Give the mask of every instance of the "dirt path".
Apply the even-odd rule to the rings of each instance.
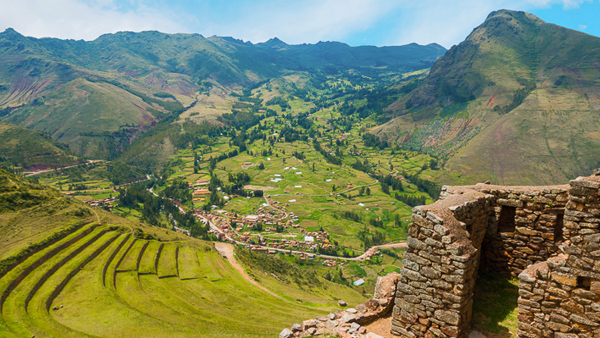
[[[262,290],[266,292],[275,297],[282,299],[283,298],[274,293],[258,283],[247,274],[241,265],[237,262],[233,253],[234,249],[232,245],[227,243],[215,242],[215,247],[221,255],[226,257],[229,262],[242,276],[245,279]]]

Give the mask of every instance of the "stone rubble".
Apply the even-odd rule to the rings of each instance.
[[[285,329],[279,334],[279,338],[306,337],[328,335],[338,335],[343,338],[377,338],[381,336],[366,332],[365,325],[384,316],[392,310],[394,297],[399,276],[399,273],[391,273],[383,277],[378,277],[374,294],[374,298],[353,308],[348,308],[342,311],[337,310],[325,316],[320,316],[313,319],[306,320],[299,324],[292,325],[291,329]]]

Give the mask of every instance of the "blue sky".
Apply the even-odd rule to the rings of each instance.
[[[0,0],[0,31],[10,27],[27,36],[52,37],[92,40],[103,34],[126,30],[131,31],[154,30],[170,33],[199,33],[205,36],[232,36],[246,41],[261,42],[276,36],[288,43],[315,43],[319,41],[341,41],[353,45],[397,45],[415,42],[421,44],[436,42],[448,48],[461,41],[494,10],[503,8],[528,11],[546,21],[600,37],[600,0],[379,0]]]

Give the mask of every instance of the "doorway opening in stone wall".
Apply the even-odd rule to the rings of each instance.
[[[563,232],[564,220],[563,222],[564,216],[564,211],[562,212],[557,214],[556,216],[554,232],[554,242],[556,243],[560,243],[564,240],[563,236]]]
[[[511,338],[517,335],[518,314],[519,282],[517,278],[511,277],[509,271],[500,269],[502,257],[497,256],[493,270],[481,262],[478,270],[473,293],[472,322],[472,329],[481,333],[488,338]],[[516,207],[502,206],[498,218],[498,233],[514,233],[516,229]],[[481,247],[482,254],[490,250],[490,247]],[[494,242],[484,242],[483,245],[498,246]],[[511,255],[507,251],[505,255]]]
[[[472,330],[480,332],[487,338],[509,338],[516,337],[517,333],[518,317],[518,288],[519,282],[516,278],[485,271],[485,269],[479,269],[478,276],[474,287],[473,300]]]
[[[498,232],[514,232],[516,227],[515,219],[516,215],[516,207],[506,206],[502,206],[501,209],[498,221]]]

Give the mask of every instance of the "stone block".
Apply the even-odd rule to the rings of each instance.
[[[441,278],[441,273],[438,271],[434,269],[427,267],[423,267],[420,271],[421,275],[432,279],[437,279]]]
[[[497,201],[498,205],[506,206],[511,207],[515,207],[519,208],[523,207],[523,203],[521,200],[511,199],[498,199]]]
[[[441,224],[436,224],[434,227],[434,229],[439,235],[444,236],[448,235],[449,231],[449,229],[445,226]]]
[[[570,275],[566,275],[558,273],[552,273],[551,275],[551,279],[561,284],[569,286],[574,287],[577,285],[577,280],[574,276]]]
[[[408,237],[407,240],[407,245],[410,249],[411,248],[419,250],[425,250],[430,249],[428,245],[419,240],[412,237]]]
[[[600,189],[600,183],[599,183],[595,181],[586,180],[585,177],[578,177],[577,179],[573,180],[572,180],[568,183],[573,187],[580,187],[592,189]]]
[[[458,325],[460,322],[461,317],[459,313],[458,312],[439,310],[438,310],[434,312],[434,314],[435,318],[448,324],[453,325]]]
[[[427,219],[428,219],[437,224],[441,224],[445,221],[442,218],[429,211],[428,211],[426,215]]]

